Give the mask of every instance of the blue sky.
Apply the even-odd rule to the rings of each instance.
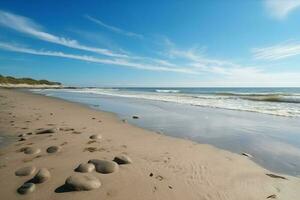
[[[85,86],[130,86],[213,87],[217,86],[232,87],[283,86],[300,86],[300,0],[224,0],[154,1],[72,1],[21,1],[5,0],[0,2],[0,74],[22,77],[29,77],[59,81],[66,85]]]

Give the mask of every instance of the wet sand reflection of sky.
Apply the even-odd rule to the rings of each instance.
[[[124,119],[135,125],[171,136],[185,138],[196,141],[200,143],[205,143],[240,154],[242,152],[247,152],[254,156],[253,160],[264,167],[276,172],[292,175],[300,175],[300,118],[281,117],[257,113],[208,108],[156,101],[124,98],[107,96],[92,94],[86,94],[59,92],[51,91],[51,95],[57,97],[73,101],[87,104],[94,108],[115,113],[121,118]],[[133,114],[140,117],[138,120],[132,119]]]

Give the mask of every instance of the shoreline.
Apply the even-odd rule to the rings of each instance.
[[[84,198],[93,199],[105,198],[118,199],[202,199],[265,199],[271,195],[275,195],[281,199],[295,199],[300,193],[297,189],[300,185],[299,178],[283,175],[289,180],[284,180],[267,176],[271,172],[259,166],[245,156],[239,155],[204,144],[199,144],[195,142],[163,135],[142,129],[123,122],[115,114],[102,111],[95,110],[84,105],[46,96],[13,90],[0,89],[1,109],[0,134],[6,133],[16,136],[21,133],[34,132],[39,128],[66,128],[70,127],[76,130],[72,132],[59,131],[51,136],[47,135],[30,135],[25,142],[14,142],[0,150],[1,154],[0,173],[3,178],[0,181],[0,191],[6,199],[20,199],[24,197],[16,193],[16,189],[30,177],[19,178],[14,175],[15,170],[23,166],[34,165],[38,167],[49,167],[52,176],[49,182],[39,185],[34,193],[25,196],[30,197],[43,197],[43,199],[80,199]],[[62,185],[68,176],[75,173],[73,169],[79,164],[93,158],[113,160],[114,155],[125,154],[132,158],[132,164],[120,167],[119,171],[108,175],[103,175],[95,172],[91,173],[102,181],[102,186],[98,189],[87,192],[69,192],[61,193],[55,192],[58,187]],[[31,156],[15,151],[25,146],[35,146],[42,149],[39,157]],[[44,151],[47,146],[66,143],[62,147],[62,151],[54,155],[49,155]],[[99,141],[90,143],[89,136],[100,132],[103,138]],[[94,152],[83,151],[90,147],[96,147]],[[148,175],[152,173],[154,177]],[[138,193],[135,188],[139,188]]]
[[[274,172],[286,174],[299,177],[300,171],[300,149],[299,142],[296,141],[300,129],[297,118],[275,116],[261,113],[223,109],[188,105],[177,103],[135,98],[121,97],[98,94],[56,90],[30,90],[31,92],[36,93],[86,105],[91,108],[116,114],[119,118],[127,120],[130,124],[165,135],[187,139],[203,144],[207,144],[239,154],[246,152],[252,155],[252,160],[261,166]],[[138,115],[140,119],[132,119],[132,115]]]

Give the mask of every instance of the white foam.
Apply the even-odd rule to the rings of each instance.
[[[233,110],[237,110],[262,113],[281,116],[296,117],[300,117],[300,104],[298,103],[279,102],[271,101],[267,101],[256,99],[254,100],[245,98],[245,95],[240,96],[236,95],[208,94],[184,94],[176,92],[171,92],[169,90],[162,92],[144,92],[130,91],[114,89],[104,89],[94,88],[92,89],[62,89],[58,90],[54,89],[48,89],[48,91],[60,91],[69,92],[94,94],[114,96],[119,97],[134,98],[159,101],[172,102],[182,104],[186,104],[198,106],[227,109]],[[287,97],[284,97],[286,101]],[[293,98],[299,98],[295,97],[290,97]]]

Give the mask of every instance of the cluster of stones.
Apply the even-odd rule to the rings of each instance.
[[[36,183],[37,184],[43,183],[50,179],[51,175],[48,169],[46,168],[41,168],[32,179],[26,182],[20,187],[17,189],[18,193],[23,194],[27,194],[35,191],[36,187]],[[15,173],[16,176],[28,176],[34,174],[36,170],[36,167],[32,166],[27,166],[29,167],[24,167],[17,170]]]
[[[82,163],[74,170],[77,172],[83,173],[87,173],[91,172],[95,170],[96,172],[104,174],[108,174],[116,172],[119,170],[119,165],[122,164],[128,164],[132,163],[131,159],[127,156],[125,155],[121,155],[114,158],[114,161],[96,159],[92,159],[87,162],[89,163]],[[91,190],[99,188],[101,184],[100,180],[96,177],[92,175],[80,174],[76,174],[72,175],[66,179],[65,184],[69,189],[77,191],[85,190]]]
[[[74,171],[79,172],[68,177],[65,182],[65,186],[71,190],[76,191],[86,191],[95,189],[100,188],[101,184],[100,180],[96,177],[90,174],[84,174],[90,172],[95,171],[102,174],[108,174],[116,172],[119,170],[119,165],[129,164],[133,161],[126,155],[119,155],[114,158],[113,161],[108,160],[92,159],[87,162],[89,163],[81,163]],[[35,166],[28,166],[18,169],[15,173],[16,176],[28,176],[32,175],[37,171],[37,172],[33,178],[26,182],[20,187],[18,188],[17,192],[21,194],[26,194],[34,192],[36,189],[36,184],[40,184],[45,182],[50,179],[51,175],[48,169],[44,168],[37,170]],[[36,147],[25,147],[20,150],[26,154],[37,154],[41,152],[41,149]],[[35,132],[35,134],[50,134],[55,133],[57,129],[53,128],[51,129],[42,129]],[[62,151],[60,146],[51,146],[45,150],[50,154]],[[99,140],[103,137],[99,134],[94,135],[90,135],[90,139],[95,140]],[[25,139],[25,135],[21,134],[20,137]],[[67,131],[70,129],[65,129],[62,131]]]

